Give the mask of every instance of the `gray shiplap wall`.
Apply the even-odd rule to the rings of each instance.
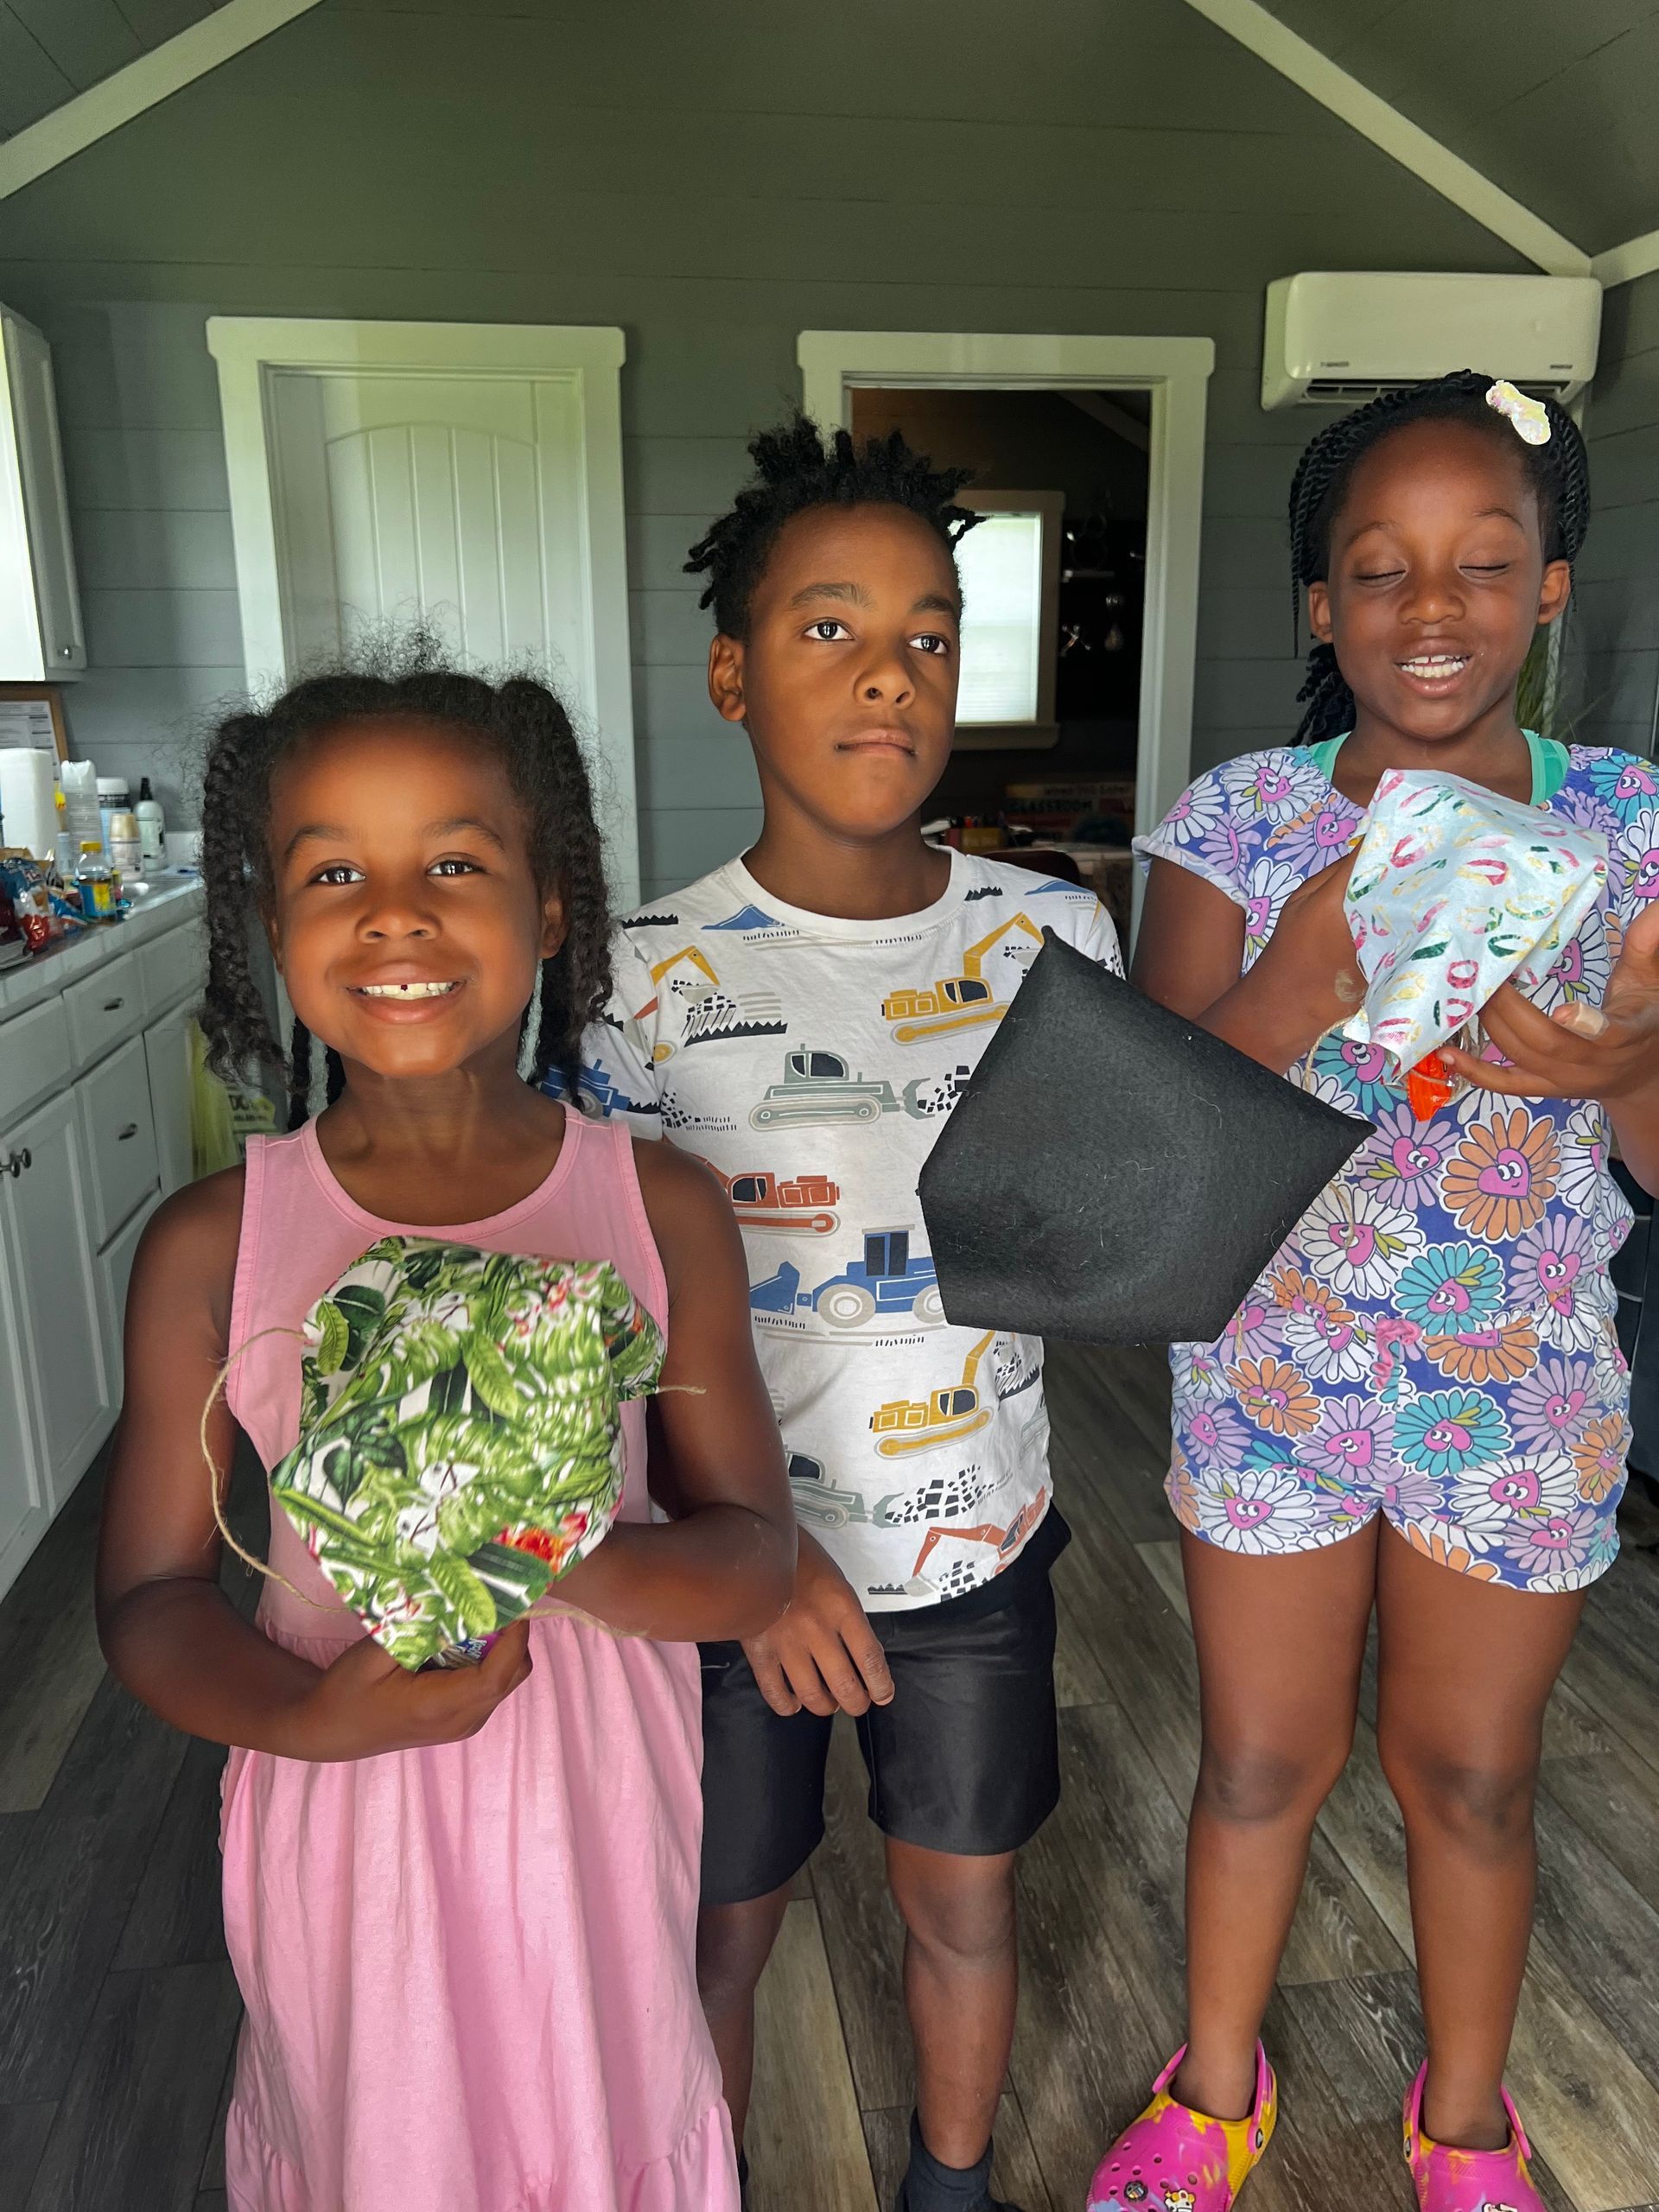
[[[1605,295],[1599,372],[1592,394],[1586,423],[1592,468],[1592,522],[1579,569],[1576,616],[1586,737],[1645,754],[1653,753],[1659,678],[1659,272]]]
[[[1318,417],[1262,415],[1258,404],[1262,289],[1274,276],[1317,267],[1516,268],[1503,247],[1178,0],[1064,0],[1020,12],[982,0],[847,0],[833,20],[753,0],[695,9],[644,0],[582,9],[498,0],[331,0],[0,207],[0,296],[40,321],[56,346],[94,666],[72,702],[78,739],[133,775],[153,762],[181,792],[185,729],[237,677],[237,630],[214,381],[201,330],[208,313],[621,323],[628,335],[624,410],[644,886],[651,896],[726,856],[753,832],[756,789],[743,741],[714,719],[702,691],[705,630],[681,565],[685,547],[741,478],[745,436],[798,396],[795,343],[802,327],[1205,334],[1214,338],[1193,766],[1281,737],[1294,718],[1282,511],[1294,454]]]

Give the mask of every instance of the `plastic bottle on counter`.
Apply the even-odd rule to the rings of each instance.
[[[83,845],[90,840],[102,850],[104,840],[102,819],[99,810],[95,766],[90,760],[65,760],[60,766],[59,780],[66,802],[67,826],[73,841],[73,852],[78,856]]]
[[[114,817],[118,814],[131,810],[132,802],[126,777],[121,776],[100,776],[96,778],[96,790],[103,844],[106,855],[110,853]]]
[[[87,921],[113,921],[118,918],[118,887],[114,873],[98,842],[83,840],[75,878],[80,894],[83,918]]]
[[[166,859],[164,810],[152,794],[149,779],[147,776],[141,779],[138,800],[134,810],[137,817],[142,850],[142,864],[147,874],[164,868]]]
[[[56,829],[54,845],[54,866],[59,878],[66,887],[73,883],[79,861],[79,842],[68,825],[69,818],[67,800],[60,786],[54,794]]]
[[[125,810],[111,817],[109,834],[108,857],[118,875],[124,878],[139,879],[143,873],[140,825],[135,812]]]

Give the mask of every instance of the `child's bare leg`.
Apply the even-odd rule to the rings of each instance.
[[[1378,1742],[1381,1760],[1405,1819],[1413,1921],[1429,2055],[1422,2126],[1431,2139],[1467,2148],[1500,2148],[1509,2132],[1499,2094],[1527,1956],[1536,1875],[1533,1814],[1544,1710],[1582,1613],[1584,1594],[1541,1594],[1474,1581],[1419,1554],[1391,1530],[1383,1535],[1377,1570],[1380,1658]]]
[[[935,2159],[950,2168],[971,2168],[986,2152],[1012,2047],[1018,1984],[1014,1852],[982,1857],[942,1853],[887,1838],[887,1859],[892,1891],[906,1928],[903,1983],[915,2051],[918,2119],[925,2144]]]
[[[1189,2025],[1187,2056],[1172,2089],[1183,2103],[1217,2118],[1240,2119],[1250,2111],[1255,2091],[1255,2046],[1301,1889],[1314,1819],[1350,1754],[1366,1632],[1375,1593],[1376,1523],[1317,1552],[1277,1557],[1239,1556],[1184,1534],[1183,1562],[1199,1660],[1203,1744],[1187,1847],[1186,1933]]]
[[[786,1884],[766,1896],[739,1904],[703,1907],[698,1917],[696,1964],[699,1992],[721,2068],[724,2094],[738,2147],[741,2149],[753,2084],[755,1991],[779,1930],[791,1892]]]

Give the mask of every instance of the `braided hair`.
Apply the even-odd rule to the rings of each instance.
[[[1586,534],[1590,512],[1589,474],[1585,443],[1573,418],[1554,401],[1545,400],[1551,435],[1541,446],[1526,443],[1485,399],[1494,379],[1472,370],[1459,370],[1432,380],[1389,391],[1321,429],[1305,449],[1294,475],[1289,502],[1293,607],[1299,628],[1301,593],[1310,583],[1328,580],[1331,531],[1359,460],[1386,437],[1412,423],[1432,421],[1463,423],[1488,432],[1522,463],[1538,503],[1546,562],[1574,563]],[[1307,657],[1304,683],[1296,696],[1306,707],[1294,742],[1308,745],[1352,728],[1356,706],[1331,644],[1315,643]]]
[[[752,596],[784,525],[799,513],[825,506],[883,504],[901,507],[927,523],[950,548],[982,518],[954,504],[955,495],[971,480],[970,469],[935,468],[929,459],[914,452],[898,430],[856,445],[849,430],[836,429],[827,444],[817,424],[799,414],[785,426],[760,434],[748,446],[756,476],[690,550],[684,570],[709,578],[698,604],[714,609],[715,626],[722,636],[747,639]]]
[[[250,960],[251,929],[273,898],[274,881],[267,831],[271,774],[285,754],[313,733],[340,722],[399,715],[439,723],[493,751],[499,759],[525,816],[531,865],[540,891],[557,890],[563,902],[567,933],[558,952],[541,964],[532,1060],[535,1082],[556,1070],[569,1098],[578,1099],[581,1036],[610,995],[608,905],[601,848],[587,766],[567,711],[550,688],[526,676],[511,676],[496,683],[444,665],[431,639],[419,632],[355,667],[305,677],[264,709],[233,713],[219,724],[209,745],[204,778],[201,870],[207,899],[207,980],[201,1016],[210,1067],[227,1078],[251,1066],[283,1068],[285,1058],[273,1033]],[[311,1083],[312,1038],[296,1020],[285,1063],[292,1127],[303,1120]],[[344,1070],[332,1049],[327,1054],[327,1095],[331,1103],[344,1085]]]

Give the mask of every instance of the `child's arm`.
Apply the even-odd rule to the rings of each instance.
[[[1342,906],[1352,863],[1344,858],[1293,892],[1262,953],[1243,976],[1244,911],[1217,886],[1173,861],[1153,859],[1133,969],[1133,981],[1144,993],[1281,1074],[1291,1067],[1330,1029],[1347,1018],[1365,992]]]
[[[795,1563],[795,1522],[777,1423],[755,1361],[747,1300],[748,1280],[741,1236],[725,1194],[703,1164],[667,1143],[634,1145],[641,1192],[666,1274],[671,1305],[661,1393],[651,1402],[652,1487],[677,1517],[667,1524],[617,1523],[596,1549],[552,1587],[550,1594],[619,1630],[671,1641],[709,1641],[748,1637],[770,1625],[790,1600]]]
[[[507,1632],[480,1668],[412,1676],[365,1638],[325,1671],[283,1649],[242,1618],[218,1587],[220,1546],[201,1437],[202,1416],[226,1359],[244,1179],[239,1169],[207,1179],[170,1198],[146,1230],[135,1262],[125,1324],[125,1400],[105,1500],[97,1581],[98,1624],[105,1659],[124,1687],[175,1727],[215,1741],[322,1762],[451,1740],[474,1732],[528,1671],[525,1626]],[[237,1431],[219,1392],[207,1424],[207,1442],[217,1467],[228,1469]]]
[[[1506,983],[1481,1012],[1485,1035],[1505,1055],[1506,1066],[1450,1049],[1443,1054],[1459,1074],[1489,1091],[1527,1098],[1586,1098],[1603,1104],[1612,1124],[1624,1166],[1650,1195],[1659,1189],[1659,906],[1653,906],[1630,922],[1600,1009],[1578,1001],[1545,1013]]]

